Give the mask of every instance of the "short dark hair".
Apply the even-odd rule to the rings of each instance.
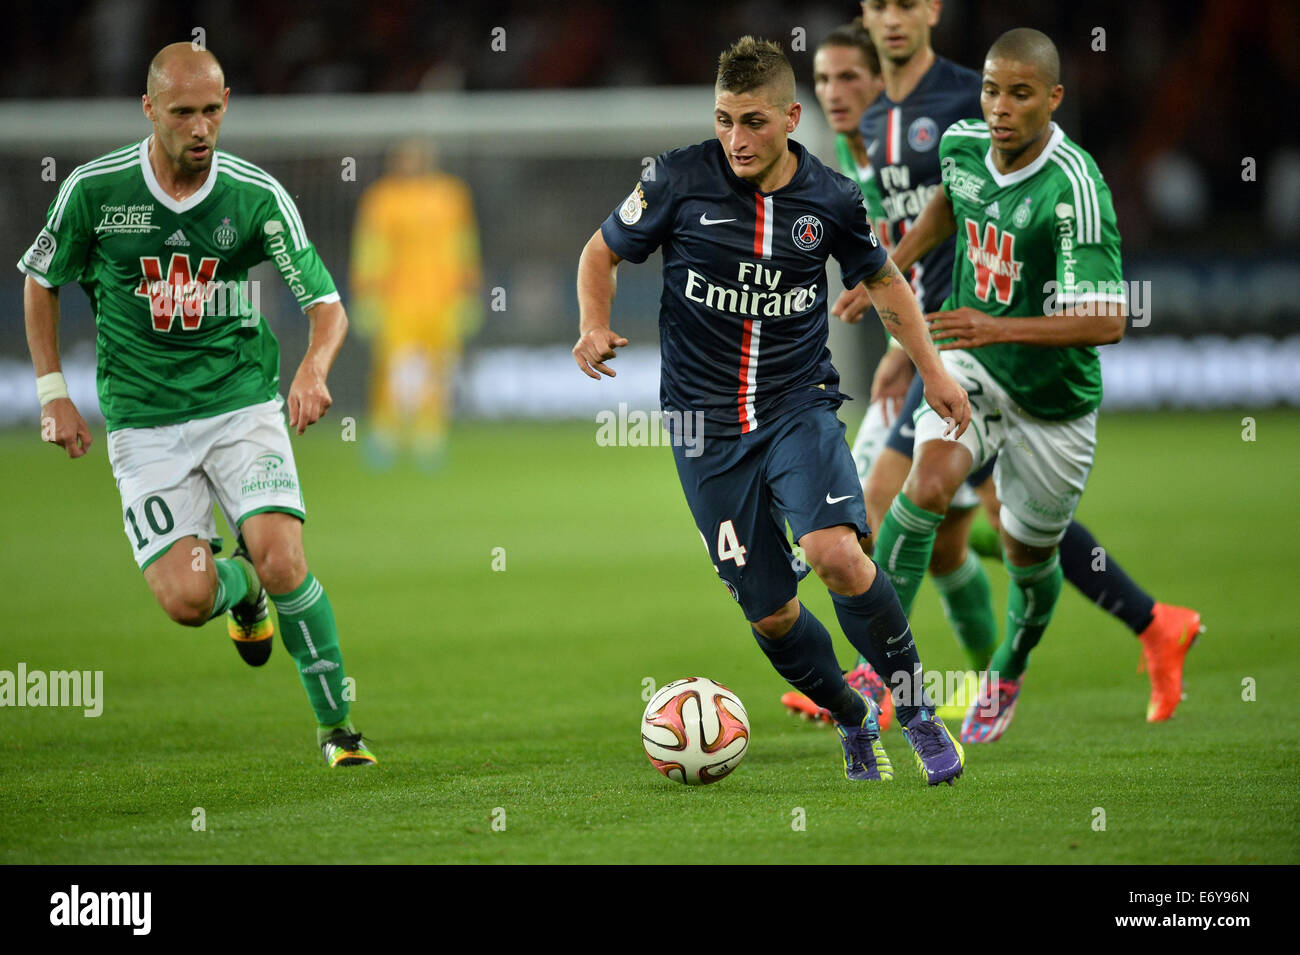
[[[997,39],[989,50],[986,59],[1002,58],[1034,66],[1039,76],[1050,89],[1059,84],[1060,66],[1059,54],[1054,43],[1046,34],[1031,28],[1016,28],[1005,32]]]
[[[830,46],[860,49],[867,67],[872,76],[880,76],[882,71],[878,52],[872,42],[870,34],[859,17],[830,31],[819,45],[819,49]]]
[[[747,35],[739,39],[719,57],[715,89],[735,93],[746,93],[769,86],[777,95],[780,102],[772,104],[787,107],[795,100],[795,78],[793,69],[778,43]]]

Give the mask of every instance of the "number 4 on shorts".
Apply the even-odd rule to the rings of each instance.
[[[739,543],[732,519],[728,519],[720,524],[717,545],[717,554],[720,561],[731,560],[739,567],[745,566],[746,549]]]

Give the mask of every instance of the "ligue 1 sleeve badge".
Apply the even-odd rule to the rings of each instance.
[[[817,247],[823,237],[823,225],[816,215],[806,215],[799,218],[795,223],[792,230],[792,239],[799,248],[805,251],[810,251]]]
[[[626,225],[633,225],[639,221],[643,211],[648,205],[640,182],[639,181],[619,209],[619,218]]]

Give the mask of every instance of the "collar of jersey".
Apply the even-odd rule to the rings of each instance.
[[[756,194],[764,196],[775,196],[799,185],[806,172],[808,152],[802,145],[793,140],[787,140],[788,147],[797,157],[796,169],[790,181],[773,192],[762,192],[749,183],[735,175],[726,156],[725,149],[719,141],[715,139],[717,145],[719,159],[725,174],[735,190],[748,197]]]
[[[140,144],[140,159],[142,172],[146,186],[152,195],[166,208],[175,213],[186,212],[196,207],[205,200],[214,187],[217,179],[219,159],[219,154],[214,148],[212,161],[207,178],[198,191],[182,200],[174,200],[163,190],[155,175],[149,160],[148,151],[152,134]]]
[[[1048,142],[1041,153],[1027,166],[1007,174],[1002,174],[997,171],[992,159],[992,142],[990,136],[990,145],[985,157],[985,164],[995,183],[1001,188],[1016,184],[1035,175],[1049,160],[1052,154],[1064,137],[1064,132],[1052,121]]]
[[[901,106],[924,90],[927,84],[932,83],[938,74],[937,69],[941,62],[948,62],[936,53],[934,61],[918,81],[916,85],[902,101],[894,101],[886,94],[882,88],[877,101],[884,107],[886,112],[892,108]]]

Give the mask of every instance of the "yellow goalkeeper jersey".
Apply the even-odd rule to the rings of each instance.
[[[465,183],[453,176],[437,173],[411,176],[387,176],[368,188],[361,201],[353,238],[352,291],[355,298],[368,301],[380,314],[382,337],[392,340],[420,340],[435,344],[458,339],[457,316],[466,296],[474,295],[479,279],[478,237],[470,192]]]

